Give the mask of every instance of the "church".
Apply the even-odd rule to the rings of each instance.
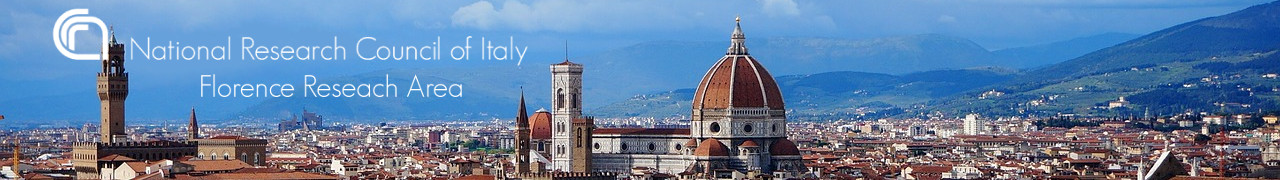
[[[517,124],[515,174],[555,172],[584,173],[598,172],[629,173],[633,168],[642,167],[655,169],[662,173],[674,174],[683,179],[733,178],[736,174],[755,178],[759,177],[782,178],[795,177],[806,171],[796,144],[786,138],[787,133],[785,108],[779,87],[767,70],[748,51],[738,18],[731,36],[731,42],[724,55],[709,68],[698,85],[692,104],[689,128],[597,128],[592,117],[582,117],[582,79],[583,65],[566,60],[560,63],[550,65],[552,76],[551,110],[540,110],[531,116],[526,114],[523,95],[520,100]]]

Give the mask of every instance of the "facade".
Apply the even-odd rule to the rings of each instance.
[[[744,174],[767,174],[777,178],[796,177],[806,171],[796,144],[787,139],[785,108],[777,83],[758,61],[748,53],[741,27],[736,26],[731,36],[732,42],[725,55],[710,68],[700,83],[693,100],[691,125],[687,128],[596,128],[592,117],[581,118],[582,65],[567,61],[551,65],[552,79],[552,109],[550,113],[541,111],[534,114],[529,124],[524,124],[523,97],[516,126],[529,126],[530,153],[517,153],[518,159],[535,161],[544,148],[541,142],[552,141],[545,151],[552,159],[546,171],[630,173],[633,168],[643,167],[656,169],[660,173],[678,174],[685,179],[704,179],[731,176],[735,173]],[[551,119],[545,123],[540,123],[540,119]],[[541,171],[535,167],[529,171]],[[516,174],[529,174],[523,171]]]
[[[259,166],[266,165],[265,161],[267,156],[266,150],[268,142],[264,139],[254,139],[237,136],[218,136],[205,139],[195,139],[190,141],[198,143],[198,153],[194,156],[201,160],[239,160],[251,165]]]
[[[77,143],[73,146],[72,155],[73,153],[72,163],[76,172],[76,178],[81,179],[98,179],[100,170],[108,165],[115,166],[119,165],[115,159],[109,157],[116,157],[123,156],[132,159],[150,161],[157,161],[165,159],[173,159],[185,156],[195,156],[197,149],[197,145],[193,142],[153,141],[149,142],[123,142],[101,143],[88,142],[84,143]]]

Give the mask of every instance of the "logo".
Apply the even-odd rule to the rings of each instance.
[[[89,24],[97,25],[101,32],[102,52],[107,52],[108,40],[108,29],[102,20],[93,16],[88,16],[90,10],[86,9],[72,9],[65,12],[57,19],[53,28],[53,40],[55,45],[62,55],[74,60],[101,60],[101,53],[77,53],[71,52],[76,50],[75,32],[89,30]]]

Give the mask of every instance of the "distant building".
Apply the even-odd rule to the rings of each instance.
[[[983,124],[979,119],[979,114],[968,114],[963,121],[963,135],[977,135],[982,134]]]
[[[301,114],[301,119],[296,115],[292,116],[291,119],[284,120],[278,124],[278,129],[280,132],[296,130],[323,130],[329,128],[324,125],[324,117],[313,112],[309,112],[304,108]]]
[[[1108,103],[1108,108],[1117,108],[1124,107],[1128,106],[1130,102],[1125,99],[1125,97],[1121,96],[1117,99],[1119,100],[1112,101]]]

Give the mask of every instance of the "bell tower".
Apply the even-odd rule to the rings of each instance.
[[[583,65],[570,62],[567,58],[564,62],[551,65],[550,68],[552,75],[552,146],[550,150],[552,157],[552,167],[550,170],[570,171],[573,166],[573,162],[574,152],[572,148],[575,146],[571,130],[575,119],[581,117],[581,99],[582,79]]]
[[[104,59],[102,59],[102,71],[97,74],[97,90],[101,105],[101,113],[100,130],[101,142],[107,143],[122,142],[128,141],[125,132],[124,114],[125,100],[128,94],[128,73],[125,71],[123,55],[125,50],[123,45],[117,42],[112,28],[110,43],[103,45],[108,47],[108,51],[104,53]]]

